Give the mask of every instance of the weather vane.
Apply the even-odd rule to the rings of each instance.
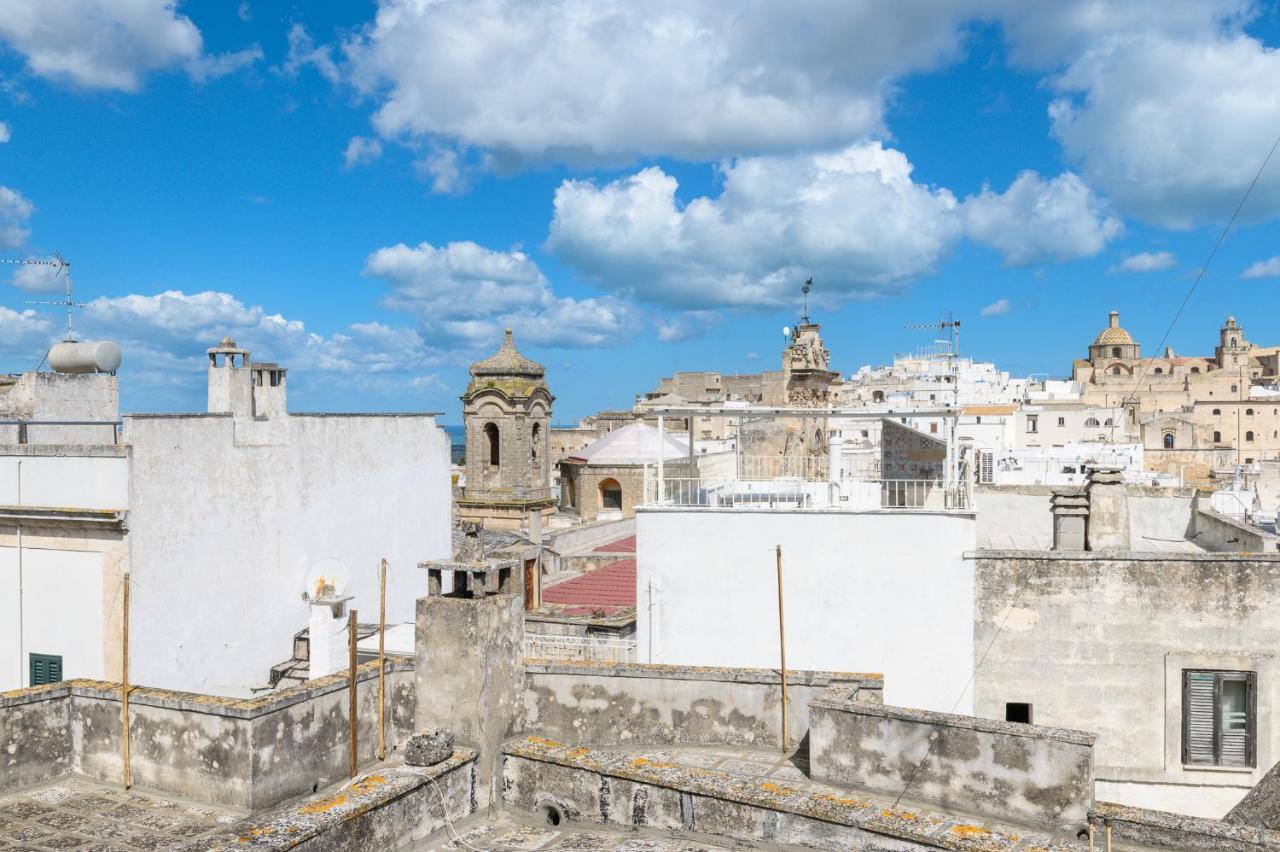
[[[809,324],[810,322],[807,305],[807,298],[812,289],[813,279],[810,277],[807,278],[802,287],[802,291],[804,298],[804,308],[802,318],[802,323]]]

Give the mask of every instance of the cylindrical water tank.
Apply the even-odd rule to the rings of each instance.
[[[91,373],[115,373],[121,364],[121,352],[117,345],[109,341],[90,342],[86,341],[64,341],[53,346],[49,351],[48,358],[49,365],[55,372],[76,374]]]

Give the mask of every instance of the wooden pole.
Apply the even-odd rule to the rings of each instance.
[[[385,701],[385,600],[387,565],[386,559],[382,559],[380,565],[380,606],[379,639],[378,698],[378,717],[379,735],[378,756],[379,760],[385,760],[385,719],[384,715]]]
[[[349,772],[350,777],[356,776],[358,764],[357,716],[357,611],[353,609],[349,613],[348,635],[349,641]]]
[[[781,747],[785,753],[788,748],[788,728],[787,723],[788,705],[787,672],[785,650],[785,633],[782,570],[782,556],[781,545],[776,545],[777,590],[778,598],[781,686],[781,705],[782,709],[781,730]]]
[[[129,694],[129,626],[130,604],[130,575],[127,572],[123,574],[122,641],[121,708],[123,773],[122,778],[123,787],[126,791],[131,788]]]

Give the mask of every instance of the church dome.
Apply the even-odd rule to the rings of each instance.
[[[1100,332],[1094,341],[1094,345],[1131,345],[1135,343],[1129,333],[1118,324],[1118,311],[1111,311],[1109,317],[1109,325]]]
[[[523,356],[515,347],[512,332],[510,328],[505,330],[503,343],[495,354],[473,364],[469,370],[473,377],[510,377],[515,376],[533,378],[542,378],[545,374],[545,367]]]

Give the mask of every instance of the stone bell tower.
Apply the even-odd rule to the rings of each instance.
[[[490,529],[518,529],[529,521],[530,515],[547,516],[553,512],[555,503],[550,486],[551,470],[547,444],[553,398],[545,382],[545,368],[522,355],[515,347],[511,330],[507,328],[500,349],[493,355],[471,365],[471,381],[462,397],[466,453],[466,483],[463,496],[456,501],[458,518],[482,519]]]

